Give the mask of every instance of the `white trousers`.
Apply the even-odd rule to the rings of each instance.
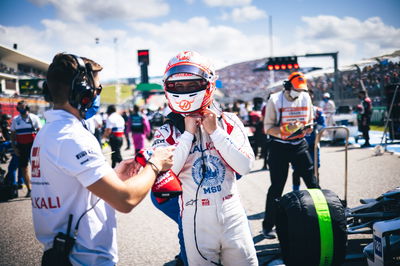
[[[225,266],[236,266],[258,265],[256,252],[247,217],[238,196],[237,195],[214,206],[203,206],[200,198],[198,202],[196,220],[196,232],[194,229],[194,221],[195,205],[185,206],[182,212],[182,220],[185,246],[189,265],[191,266],[202,265],[216,265],[211,262],[220,263]],[[198,249],[205,258],[201,256],[196,247],[195,234],[196,234]]]

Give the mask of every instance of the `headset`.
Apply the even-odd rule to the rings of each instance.
[[[66,54],[72,57],[76,61],[77,65],[77,69],[75,73],[71,82],[71,89],[69,95],[69,103],[74,107],[78,109],[81,113],[85,113],[91,106],[96,96],[96,89],[94,86],[94,81],[92,65],[89,63],[85,64],[82,58],[78,56],[71,54]],[[45,100],[52,103],[52,97],[48,87],[47,82],[44,82],[43,87],[43,92]]]
[[[283,83],[284,89],[288,91],[292,89],[293,87],[292,83],[291,82],[294,78],[302,76],[303,75],[297,74],[295,75],[288,80],[285,80]]]
[[[96,96],[96,90],[94,86],[94,82],[93,71],[92,67],[90,63],[85,64],[82,58],[72,54],[68,55],[72,56],[77,63],[78,67],[75,75],[72,80],[71,85],[71,90],[69,96],[69,102],[72,106],[76,108],[82,112],[86,112],[88,108],[90,108]]]

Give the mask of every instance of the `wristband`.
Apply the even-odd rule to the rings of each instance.
[[[160,172],[159,168],[151,161],[149,160],[146,162],[150,164],[152,169],[156,174],[157,176]]]

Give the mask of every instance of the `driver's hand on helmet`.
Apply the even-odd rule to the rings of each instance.
[[[203,112],[202,118],[201,122],[206,132],[210,135],[217,129],[217,115],[212,111],[208,109],[205,109]]]

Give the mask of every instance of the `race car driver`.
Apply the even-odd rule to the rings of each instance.
[[[154,147],[173,145],[177,147],[174,153],[174,164],[171,170],[178,176],[182,183],[182,194],[180,201],[185,248],[189,265],[258,265],[255,248],[246,215],[240,200],[236,184],[236,173],[243,175],[248,173],[254,160],[254,154],[250,145],[242,123],[235,114],[222,112],[213,98],[217,76],[208,59],[195,52],[185,51],[179,53],[169,61],[163,79],[165,92],[169,106],[175,116],[169,116],[170,122],[160,127],[155,135]]]

